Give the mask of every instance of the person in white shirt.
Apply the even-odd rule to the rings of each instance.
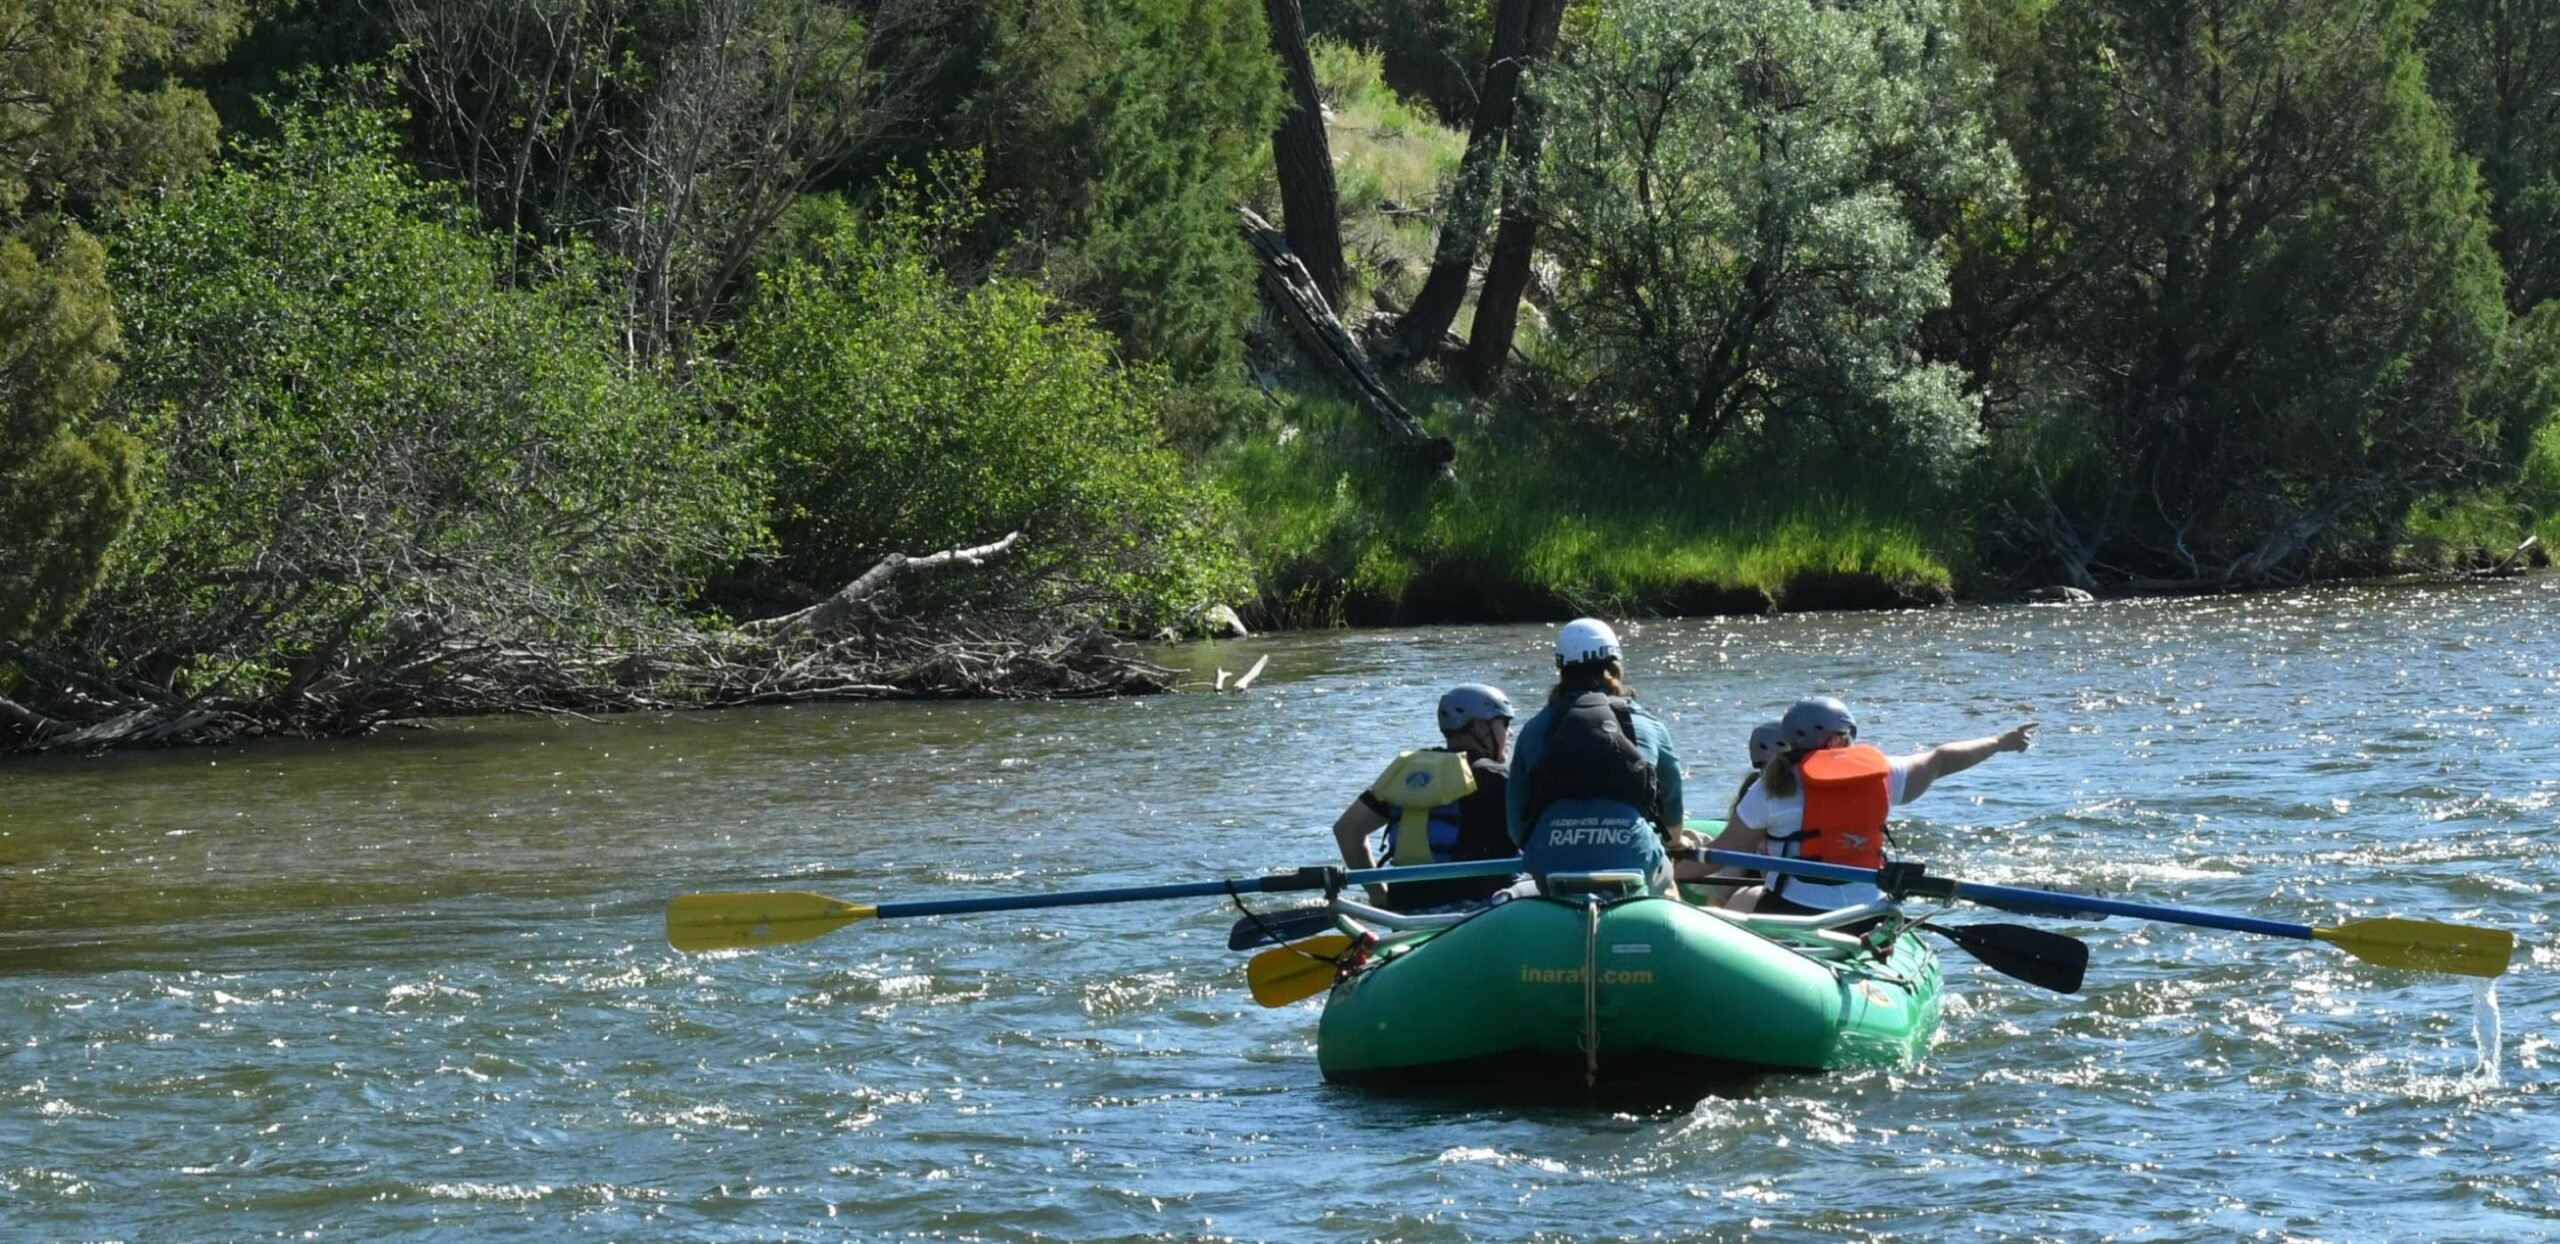
[[[1887,812],[1922,796],[1940,779],[1967,770],[2000,753],[2028,750],[2038,723],[2031,720],[1999,735],[1944,744],[1917,753],[1888,757],[1873,747],[1857,743],[1857,725],[1846,704],[1827,696],[1797,701],[1780,721],[1783,747],[1734,805],[1729,822],[1710,848],[1873,868],[1882,865]],[[1815,914],[1874,900],[1879,894],[1871,883],[1830,884],[1773,873],[1765,886],[1741,888],[1725,905],[1732,910],[1773,914]]]

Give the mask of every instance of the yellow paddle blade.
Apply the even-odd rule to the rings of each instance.
[[[1338,932],[1323,934],[1312,938],[1263,951],[1248,961],[1248,983],[1254,998],[1261,1006],[1277,1008],[1323,993],[1331,987],[1338,973],[1333,959],[1351,946],[1352,937]]]
[[[685,895],[670,901],[666,915],[666,937],[676,950],[691,952],[777,945],[809,940],[875,915],[876,909],[806,892],[716,892]]]
[[[2494,978],[2507,972],[2515,942],[2512,931],[2401,918],[2378,918],[2351,922],[2334,928],[2314,928],[2313,937],[2334,944],[2358,958],[2386,966]]]

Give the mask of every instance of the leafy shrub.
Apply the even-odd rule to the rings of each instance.
[[[738,338],[731,394],[762,438],[775,489],[775,528],[789,573],[830,589],[892,552],[915,554],[982,543],[1021,528],[1028,544],[999,567],[1036,586],[1040,599],[1119,623],[1150,623],[1242,592],[1240,563],[1227,532],[1223,494],[1193,485],[1163,440],[1155,412],[1166,390],[1158,372],[1116,364],[1109,337],[1084,316],[1062,310],[1030,280],[998,276],[972,288],[955,288],[932,260],[945,241],[975,224],[976,207],[950,194],[919,195],[910,181],[879,214],[865,218],[839,208],[798,230],[802,253],[764,274]]]
[[[576,641],[609,638],[689,600],[705,576],[754,540],[752,497],[736,459],[680,386],[627,362],[581,275],[506,285],[498,246],[468,229],[450,196],[418,183],[399,159],[385,114],[344,104],[281,109],[276,140],[247,145],[227,172],[136,212],[114,252],[129,347],[116,406],[149,447],[141,507],[87,627],[94,648],[164,674],[249,693],[330,676],[431,633]]]
[[[1648,441],[1701,457],[1727,437],[1767,429],[1783,443],[1828,425],[1868,449],[1953,468],[1979,437],[1954,369],[1920,360],[1910,346],[1922,317],[1948,300],[1947,266],[1936,239],[1913,221],[1930,203],[2005,192],[2008,168],[1977,126],[1950,118],[1966,84],[1955,58],[1941,50],[1942,6],[1840,6],[1796,0],[1699,5],[1680,0],[1636,0],[1612,10],[1613,26],[1535,85],[1554,101],[1540,201],[1547,243],[1565,274],[1556,301],[1558,355],[1607,414],[1633,423]]]

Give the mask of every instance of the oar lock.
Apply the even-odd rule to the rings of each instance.
[[[1958,893],[1958,882],[1951,878],[1927,876],[1925,863],[1913,861],[1886,862],[1876,870],[1876,884],[1881,893],[1896,899],[1915,897],[1930,899],[1954,900]]]

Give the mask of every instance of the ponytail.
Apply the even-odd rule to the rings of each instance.
[[[1796,795],[1799,789],[1796,766],[1800,755],[1791,748],[1773,756],[1758,776],[1769,797],[1784,799]]]

